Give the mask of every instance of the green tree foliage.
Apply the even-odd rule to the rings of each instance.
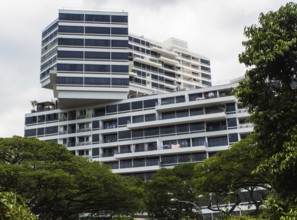
[[[21,197],[12,192],[0,192],[0,219],[3,220],[37,220],[37,217],[33,214],[31,212]]]
[[[42,219],[75,219],[81,214],[87,215],[122,214],[133,213],[143,208],[143,204],[142,200],[143,190],[140,185],[136,180],[129,180],[120,176],[111,173],[110,169],[105,166],[95,162],[90,162],[83,158],[77,157],[73,155],[64,147],[51,142],[45,142],[30,138],[13,137],[0,139],[0,191],[14,191],[26,199],[28,202],[30,209]]]
[[[243,43],[245,50],[239,57],[240,62],[245,64],[249,68],[246,73],[246,80],[242,81],[237,90],[237,95],[243,106],[247,107],[252,116],[251,119],[255,126],[254,130],[256,135],[258,136],[257,140],[262,148],[266,150],[266,154],[270,155],[281,150],[283,142],[290,138],[287,132],[296,125],[297,119],[297,84],[297,61],[297,4],[293,3],[288,3],[275,12],[269,12],[266,14],[261,13],[259,17],[259,25],[254,25],[245,28],[244,34],[248,39]]]
[[[191,182],[194,172],[193,173],[195,164],[190,163],[176,166],[172,169],[162,169],[158,171],[153,177],[152,181],[146,183],[146,188],[148,193],[147,198],[147,203],[148,211],[151,216],[161,220],[162,219],[180,219],[184,216],[188,216],[197,217],[197,213],[192,212],[193,206],[189,204],[185,204],[177,202],[172,202],[171,199],[174,198],[183,201],[198,202],[193,192],[193,188]]]
[[[208,208],[215,211],[221,211],[226,216],[230,215],[240,203],[243,199],[248,201],[256,207],[255,215],[257,214],[269,190],[266,179],[261,175],[254,173],[253,172],[258,166],[262,159],[260,155],[255,153],[257,148],[253,135],[251,135],[240,142],[235,144],[229,149],[225,151],[219,152],[213,157],[210,158],[195,167],[195,176],[193,180],[196,195],[203,194],[205,198],[209,198]],[[261,192],[263,199],[259,200],[255,196]],[[230,204],[234,204],[231,206],[222,207],[222,204]],[[247,194],[241,194],[242,189],[249,193]]]
[[[246,28],[244,33],[247,39],[243,44],[246,50],[239,57],[240,62],[245,64],[249,68],[246,73],[246,80],[242,81],[236,91],[239,101],[248,109],[251,114],[251,119],[255,126],[254,132],[256,141],[259,147],[259,153],[266,156],[257,169],[257,172],[266,176],[273,191],[272,197],[270,205],[271,213],[275,213],[272,219],[278,219],[282,216],[288,214],[296,213],[297,207],[297,178],[296,174],[297,168],[296,163],[297,153],[296,151],[297,119],[297,17],[297,3],[288,3],[277,11],[259,15],[259,25],[254,25]]]

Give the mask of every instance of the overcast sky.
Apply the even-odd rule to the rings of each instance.
[[[282,5],[289,1],[282,0],[154,0],[1,0],[0,7],[0,68],[1,72],[0,89],[0,137],[9,137],[15,135],[23,136],[24,124],[24,115],[32,110],[30,100],[45,101],[51,100],[53,95],[50,90],[42,89],[39,82],[41,32],[46,26],[58,17],[58,10],[63,8],[68,9],[78,9],[117,10],[129,12],[129,32],[161,42],[171,37],[175,37],[187,41],[189,50],[207,57],[211,59],[212,74],[214,83],[225,82],[230,79],[244,75],[245,67],[238,62],[238,54],[244,50],[240,43],[244,40],[243,31],[245,26],[257,24],[259,13],[277,10]]]

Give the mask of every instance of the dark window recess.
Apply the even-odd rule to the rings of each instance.
[[[218,121],[216,122],[208,122],[207,125],[207,129],[205,130],[210,131],[215,131],[226,130],[226,121]]]
[[[199,94],[189,94],[189,99],[190,101],[194,101],[198,100],[203,99],[203,94],[201,93],[197,93]]]
[[[119,141],[117,139],[117,134],[107,134],[109,135],[105,135],[104,138],[104,143],[115,142]]]
[[[209,60],[201,59],[200,58],[200,62],[204,64],[210,65],[210,61]]]
[[[161,103],[162,105],[173,104],[175,103],[175,97],[171,97],[169,98],[165,98],[161,99]]]
[[[41,116],[37,116],[37,119],[38,123],[46,122],[45,121],[45,115],[39,115]]]
[[[98,109],[94,109],[94,117],[103,116],[105,116],[105,109],[104,108],[100,108]]]
[[[190,131],[193,132],[200,132],[205,130],[205,127],[204,122],[199,122],[197,123],[191,123],[190,126]]]
[[[36,129],[27,129],[29,130],[25,130],[25,137],[37,136],[36,135]]]
[[[150,158],[146,158],[146,166],[152,166],[159,165],[160,160],[159,157],[152,157]]]
[[[196,161],[200,161],[198,162],[205,160],[206,158],[206,153],[194,153],[196,154],[192,154],[192,160],[193,162]]]
[[[143,129],[139,130],[132,130],[132,138],[135,139],[139,138],[143,138],[144,133]]]
[[[175,155],[172,155],[168,156],[162,156],[161,159],[161,164],[173,164],[177,163],[177,156]]]
[[[35,116],[31,116],[33,117],[26,117],[25,122],[26,126],[28,124],[33,124],[37,123],[37,117]]]
[[[187,162],[191,162],[191,154],[184,154],[182,155],[178,155],[178,162],[180,163]]]
[[[203,73],[202,72],[202,77],[207,79],[211,79],[211,75]]]
[[[157,150],[157,142],[151,142],[147,143],[147,150],[150,151]]]
[[[127,60],[128,62],[128,53],[121,53],[117,52],[119,53],[112,53],[112,54],[111,58],[115,60]]]
[[[145,144],[143,143],[139,143],[141,144],[135,144],[134,148],[135,150],[135,152],[141,152],[145,151]]]
[[[78,21],[83,21],[84,19],[84,14],[73,14],[63,13],[59,13],[59,20],[63,20]]]
[[[159,128],[146,128],[145,130],[144,128],[145,137],[159,136]]]
[[[123,47],[127,48],[128,46],[128,41],[126,40],[112,40],[111,42],[111,46],[114,47]]]
[[[57,84],[61,84],[76,85],[82,85],[83,83],[83,77],[57,77]]]
[[[91,77],[87,77],[83,80],[85,80],[85,85],[88,85],[92,86],[96,85],[101,86],[110,86],[110,78],[99,78]]]
[[[85,27],[85,33],[88,34],[93,34],[106,35],[110,35],[110,28],[108,27]]]
[[[206,142],[205,144],[205,137],[199,137],[197,138],[193,138],[192,141],[192,145],[195,146],[205,146]]]
[[[227,121],[228,128],[232,127],[236,128],[234,127],[237,127],[237,118],[228,118]]]
[[[203,115],[204,113],[204,112],[203,108],[193,108],[195,109],[190,109],[190,116]]]
[[[209,67],[201,66],[201,70],[208,72],[210,72],[210,68]]]
[[[56,113],[52,113],[54,114],[47,114],[46,116],[46,120],[47,122],[52,121],[57,121],[58,119],[58,114]]]
[[[148,114],[146,115],[145,116],[145,120],[146,122],[151,121],[155,121],[156,119],[156,115],[154,114]]]
[[[111,18],[111,22],[120,23],[127,23],[128,21],[128,16],[122,16],[118,15],[120,16],[114,15],[112,15]]]
[[[145,165],[145,159],[144,158],[140,158],[138,159],[134,159],[133,162],[133,166],[136,167],[144,167]]]
[[[122,103],[124,104],[119,104],[118,106],[118,110],[119,112],[124,111],[130,111],[130,103]]]
[[[113,65],[112,68],[111,72],[112,71],[114,73],[120,73],[118,72],[124,73],[128,73],[129,70],[128,65]]]
[[[188,117],[189,115],[189,114],[188,110],[178,110],[180,111],[176,111],[176,116],[177,118],[182,117]]]
[[[176,130],[177,134],[186,133],[190,132],[189,131],[189,124],[183,124],[179,125],[176,125]]]
[[[61,26],[61,24],[58,28],[58,32],[67,33],[84,33],[84,27],[80,26]]]
[[[176,129],[174,125],[172,126],[165,126],[160,128],[160,131],[161,135],[167,135],[174,134],[176,133]]]
[[[37,131],[37,135],[39,136],[43,136],[45,132],[45,128],[38,128]]]
[[[203,86],[204,85],[211,86],[212,85],[211,82],[210,82],[203,80],[202,81]]]
[[[128,86],[129,84],[129,79],[127,78],[112,78],[112,85],[115,86]]]
[[[107,105],[106,108],[106,113],[108,114],[117,113],[117,105]]]
[[[144,103],[144,108],[153,108],[157,105],[158,101],[157,99],[154,99],[150,100],[145,100]]]
[[[109,74],[110,70],[110,65],[101,65],[89,64],[85,64],[85,71],[88,72],[108,72]]]
[[[228,143],[227,136],[223,136],[219,137],[208,137],[208,145],[209,147],[222,146],[228,145]]]
[[[238,136],[238,134],[236,133],[233,133],[229,134],[229,140],[230,144],[232,142],[238,142],[239,141]]]
[[[132,167],[132,160],[121,160],[120,163],[120,168],[128,168]]]
[[[93,134],[92,137],[92,142],[95,143],[99,142],[99,134]]]
[[[120,146],[120,153],[131,153],[131,149],[130,145],[122,145],[124,146]]]
[[[83,39],[67,38],[58,38],[58,45],[73,46],[83,46]]]
[[[96,15],[86,14],[85,17],[85,21],[90,22],[110,22],[110,15]]]
[[[133,123],[139,123],[144,122],[144,116],[143,115],[139,115],[137,116],[133,116],[132,121],[133,119]]]
[[[90,46],[94,47],[92,46],[99,47],[110,47],[110,40],[106,40],[100,39],[101,40],[91,39],[85,39],[85,46]]]
[[[82,59],[83,57],[83,52],[77,51],[58,51],[57,53],[57,57],[60,58],[76,59]]]
[[[85,58],[87,59],[106,60],[110,60],[110,53],[108,52],[85,52]]]
[[[128,35],[128,28],[120,28],[112,27],[111,30],[111,34],[118,35]]]
[[[177,96],[176,99],[176,103],[186,102],[185,101],[185,96]]]
[[[46,127],[45,130],[45,134],[54,134],[58,133],[58,126],[53,126],[51,127]]]
[[[129,130],[125,131],[119,131],[118,136],[119,134],[119,140],[126,139],[131,139],[131,131]]]
[[[83,71],[83,65],[81,64],[57,64],[57,70],[60,71],[72,71],[74,72],[79,71]]]
[[[99,157],[99,148],[92,148],[92,157]]]
[[[236,110],[236,104],[234,103],[230,103],[226,104],[226,112],[228,113],[237,111]]]
[[[131,123],[131,117],[129,116],[125,116],[127,117],[122,117],[118,118],[118,125],[126,125]]]
[[[175,118],[175,111],[171,111],[173,112],[163,112],[162,115],[162,119],[168,119]]]

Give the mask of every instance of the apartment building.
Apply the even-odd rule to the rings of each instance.
[[[217,152],[226,149],[232,144],[239,141],[251,132],[253,128],[246,120],[248,116],[247,112],[239,106],[231,91],[237,84],[233,83],[212,87],[211,80],[210,62],[208,58],[189,51],[187,42],[175,38],[171,38],[162,43],[128,33],[128,14],[124,12],[113,12],[78,10],[60,10],[58,17],[42,33],[40,82],[43,88],[53,90],[54,102],[42,102],[37,104],[36,109],[25,115],[25,136],[58,143],[63,145],[76,155],[86,157],[109,165],[115,173],[138,176],[147,181],[158,169],[188,162],[200,162]]]

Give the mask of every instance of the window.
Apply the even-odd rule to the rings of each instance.
[[[110,35],[110,28],[108,27],[91,27],[87,26],[86,28],[85,26],[85,33],[87,34],[91,34],[106,35]]]
[[[184,154],[182,155],[178,155],[178,162],[180,163],[187,162],[191,162],[191,154]]]
[[[71,46],[83,46],[83,39],[69,38],[58,38],[58,45]]]
[[[118,125],[126,125],[131,123],[131,119],[130,116],[125,116],[127,117],[122,117],[118,118]]]
[[[132,138],[135,139],[139,138],[143,138],[144,133],[143,129],[139,129],[141,130],[132,130]]]
[[[236,107],[235,103],[229,103],[227,104],[226,105],[226,113],[235,112],[236,111]]]
[[[151,158],[146,158],[146,166],[152,166],[159,165],[159,157],[149,157]]]
[[[83,83],[83,77],[57,77],[57,84],[64,85],[82,85]]]
[[[128,86],[129,84],[129,79],[127,78],[112,78],[112,85],[115,86]]]
[[[108,105],[107,104],[106,109],[107,114],[116,113],[117,113],[117,105]]]
[[[85,46],[100,47],[110,47],[110,40],[106,40],[100,39],[101,40],[93,39],[85,39]]]
[[[215,122],[208,122],[207,125],[207,129],[205,130],[210,131],[216,131],[225,130],[226,128],[226,121],[219,121]]]
[[[121,48],[125,47],[128,47],[128,41],[126,40],[112,40],[111,43],[112,45],[110,46],[115,47],[123,47]]]
[[[115,73],[127,73],[129,72],[128,65],[113,65],[112,68],[112,72]]]
[[[185,148],[186,147],[190,147],[190,139],[180,139],[179,138],[178,143],[180,146],[180,147]]]
[[[43,136],[45,131],[45,128],[38,128],[37,131],[37,135],[39,136]]]
[[[145,100],[144,103],[144,108],[152,108],[156,106],[158,102],[158,100],[157,99],[153,99],[151,100]]]
[[[103,116],[105,116],[105,109],[104,108],[100,108],[98,109],[94,109],[94,117]]]
[[[190,126],[190,131],[193,132],[200,132],[205,130],[204,122],[199,122],[195,123],[191,123]]]
[[[205,146],[205,137],[199,137],[197,138],[193,138],[192,141],[192,145],[195,146]]]
[[[80,26],[64,26],[60,25],[58,28],[58,32],[65,33],[84,33],[84,27]]]
[[[124,111],[129,111],[130,109],[130,103],[122,103],[124,104],[119,104],[118,106],[118,110],[119,112]]]
[[[134,159],[133,162],[133,166],[136,167],[144,167],[145,165],[145,159],[144,158],[140,158],[138,159]]]
[[[143,131],[145,132],[145,137],[159,136],[159,128],[147,128]]]
[[[189,124],[183,124],[179,125],[176,125],[176,130],[177,134],[186,133],[190,132],[189,131]]]
[[[189,114],[188,110],[178,110],[180,111],[176,111],[176,116],[177,118],[182,117],[188,117],[189,115]]]
[[[60,58],[76,59],[82,59],[83,57],[83,52],[77,51],[57,51],[57,57]]]
[[[92,137],[92,143],[98,143],[99,141],[99,134],[93,134]]]
[[[83,65],[81,64],[57,64],[57,70],[60,71],[83,71]],[[65,76],[64,78],[66,78]]]
[[[130,145],[122,145],[124,146],[120,146],[120,153],[131,153],[131,150]]]
[[[86,59],[101,60],[110,60],[110,53],[108,52],[85,52],[85,57]]]
[[[161,99],[161,103],[162,105],[173,104],[175,103],[175,97],[172,97],[168,98],[163,98]]]
[[[145,151],[145,147],[144,143],[139,143],[141,144],[135,144],[135,152],[141,152]]]
[[[99,157],[99,148],[92,148],[92,157]]]
[[[204,113],[204,112],[203,108],[193,108],[195,109],[190,109],[190,116],[203,115]]]
[[[117,134],[107,134],[109,135],[105,135],[104,138],[104,143],[115,142],[117,142]]]
[[[151,142],[147,143],[147,150],[150,151],[157,150],[157,142]]]
[[[85,71],[88,72],[96,72],[109,73],[110,71],[110,65],[101,65],[89,64],[85,64]]]
[[[36,136],[36,129],[28,129],[26,130],[25,131],[25,137]]]
[[[156,119],[156,115],[154,114],[148,114],[146,115],[145,116],[145,120],[146,122],[151,121],[155,121]]]
[[[120,163],[120,168],[128,168],[132,167],[132,160],[121,160]]]
[[[228,143],[227,136],[223,136],[219,137],[208,137],[208,145],[209,147],[222,146],[228,145]]]
[[[175,155],[172,155],[168,156],[162,156],[161,159],[161,164],[172,164],[177,163],[177,156]]]
[[[173,112],[163,112],[162,115],[162,119],[168,119],[175,118],[175,111],[171,111]]]
[[[63,20],[78,21],[83,21],[84,19],[84,14],[73,14],[63,13],[59,13],[59,20]]]
[[[176,130],[174,125],[172,126],[173,125],[169,126],[161,127],[160,130],[161,135],[167,135],[176,133]]]
[[[239,141],[238,137],[238,133],[233,133],[229,134],[229,143],[234,142],[238,142]]]
[[[192,154],[192,160],[193,162],[196,161],[200,162],[206,159],[206,153],[194,153],[196,154]]]
[[[98,120],[92,122],[92,126],[93,130],[95,130],[99,129],[100,125]]]
[[[89,22],[110,22],[110,15],[94,15],[86,14],[85,16],[85,20]]]
[[[133,116],[133,117],[132,120],[133,118],[133,123],[139,123],[144,122],[144,116],[143,115],[139,115],[137,116]]]
[[[177,96],[176,99],[176,103],[186,102],[185,101],[185,96]]]
[[[111,17],[111,22],[120,23],[127,23],[128,21],[128,16],[113,15]]]
[[[128,28],[118,28],[112,27],[111,30],[111,34],[118,35],[128,35]]]
[[[54,134],[58,133],[58,126],[53,126],[51,127],[47,127],[45,128],[45,132],[46,136],[48,134]]]
[[[143,102],[142,101],[138,101],[136,102],[132,102],[132,110],[141,110],[143,107]]]
[[[235,118],[228,118],[227,121],[228,128],[236,128],[237,126],[237,119]]]
[[[119,53],[112,53],[111,59],[112,58],[114,60],[128,60],[128,53],[123,53],[117,52]]]
[[[100,78],[90,77],[86,77],[85,80],[85,85],[88,85],[92,86],[96,85],[101,86],[110,86],[110,78]]]

